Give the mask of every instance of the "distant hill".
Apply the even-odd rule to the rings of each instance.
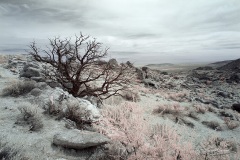
[[[214,68],[218,68],[223,66],[233,61],[234,60],[227,60],[223,61],[220,61],[208,64],[207,66],[209,66]]]
[[[159,64],[151,64],[145,65],[148,67],[167,67],[174,66],[174,64],[170,63],[163,63]]]
[[[220,70],[231,70],[240,69],[240,59],[238,59],[236,60],[230,61],[230,62],[220,67],[217,68]]]

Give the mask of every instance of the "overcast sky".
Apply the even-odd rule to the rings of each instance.
[[[35,40],[40,45],[47,44],[47,39],[56,36],[66,37],[73,36],[81,31],[96,38],[106,46],[110,47],[109,53],[112,58],[116,58],[121,61],[130,60],[136,63],[172,63],[214,61],[240,58],[240,0],[37,0],[0,0],[0,53],[24,53],[31,41]]]

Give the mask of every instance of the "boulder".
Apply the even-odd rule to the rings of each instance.
[[[99,146],[107,143],[111,141],[105,136],[99,133],[95,132],[86,131],[82,131],[75,129],[71,129],[73,130],[69,130],[59,133],[55,134],[53,138],[53,144],[67,148],[72,149],[76,149],[78,150],[91,147]]]
[[[32,67],[28,67],[27,69],[23,69],[21,73],[20,72],[20,77],[24,77],[28,78],[35,77],[40,77],[40,70]]]
[[[46,88],[47,88],[48,84],[47,86],[47,83],[43,82],[38,82],[40,83],[36,83],[35,86],[37,88],[41,89],[42,90]]]
[[[74,97],[70,94],[68,92],[64,91],[60,88],[59,89],[58,87],[52,90],[51,89],[51,93],[50,97],[52,97],[52,101],[57,104],[60,103],[61,103],[61,109],[64,114],[67,114],[68,112],[68,107],[67,107],[70,103],[73,104],[77,104],[79,110],[84,110],[88,112],[88,117],[85,118],[87,118],[93,122],[94,122],[98,121],[101,116],[99,109],[94,105],[92,104],[87,100],[80,98]],[[45,102],[48,102],[49,100],[49,95],[47,94],[41,94],[42,100],[43,98]],[[44,108],[47,110],[49,110],[49,106],[47,105],[46,104]]]
[[[136,71],[138,79],[143,80],[145,76],[144,75],[143,71],[141,69],[137,68],[136,67]]]
[[[129,61],[126,62],[127,66],[130,66],[128,67],[133,68],[134,67],[133,63],[132,63]]]
[[[229,98],[230,96],[230,94],[226,92],[220,91],[220,93],[219,91],[217,95],[222,97],[225,98]]]
[[[240,112],[240,103],[236,104],[233,104],[231,108],[234,110],[237,110],[235,111]]]
[[[44,77],[31,77],[31,80],[33,80],[37,82],[43,82],[46,81],[42,78]]]
[[[148,67],[144,66],[143,68],[142,66],[142,71],[146,72],[150,69]]]
[[[158,89],[158,84],[157,83],[150,79],[144,79],[143,81],[145,85],[152,87],[156,89]]]
[[[118,66],[118,63],[116,59],[110,59],[109,62],[108,62],[111,67],[114,68]]]
[[[38,88],[35,88],[31,90],[30,94],[34,96],[39,96],[42,92],[42,90]]]

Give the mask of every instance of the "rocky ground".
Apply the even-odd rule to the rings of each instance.
[[[21,55],[17,56],[2,56],[0,62],[1,62],[0,73],[0,88],[3,94],[0,98],[0,159],[94,159],[101,159],[106,152],[116,139],[115,137],[108,134],[109,130],[105,128],[104,132],[100,132],[98,125],[105,124],[106,121],[101,120],[104,115],[104,107],[99,108],[98,104],[93,101],[74,97],[69,94],[56,84],[43,78],[42,68],[41,64],[32,61],[31,57]],[[196,159],[238,159],[240,140],[240,117],[239,113],[240,109],[240,74],[239,59],[228,63],[222,66],[217,65],[204,67],[204,66],[191,70],[169,73],[165,70],[152,69],[148,67],[132,67],[138,78],[132,82],[130,89],[125,95],[125,99],[117,97],[111,97],[103,103],[107,106],[121,107],[121,104],[129,101],[133,104],[140,107],[144,122],[150,127],[158,124],[172,127],[180,136],[183,141],[188,141],[192,143],[195,150],[198,155]],[[125,147],[124,151],[126,160],[126,154],[131,153],[126,144],[119,140],[122,144],[116,148]],[[207,140],[214,136],[214,145]],[[72,117],[81,115],[81,121]],[[136,122],[129,122],[133,129]],[[141,128],[134,133],[145,132]],[[89,126],[88,122],[95,123]]]

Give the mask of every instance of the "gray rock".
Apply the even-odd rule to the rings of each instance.
[[[138,79],[143,80],[144,78],[144,74],[142,70],[138,68],[136,68],[136,71]]]
[[[226,92],[220,91],[217,95],[222,97],[225,98],[229,98],[230,96],[230,94]]]
[[[143,81],[145,85],[152,87],[156,89],[158,89],[158,84],[157,83],[150,79],[144,79]]]
[[[32,67],[28,67],[27,69],[22,70],[21,74],[20,72],[20,77],[24,77],[28,78],[35,77],[40,77],[40,70]]]
[[[40,83],[36,83],[35,86],[37,88],[41,89],[42,90],[46,88],[48,86],[47,83],[43,82],[38,82]]]
[[[39,69],[39,65],[36,63],[27,63],[26,65],[25,63],[23,70],[25,71],[30,67],[37,69]]]
[[[47,85],[48,85],[53,88],[60,87],[62,87],[60,83],[52,81],[53,80],[46,80]]]
[[[108,63],[109,63],[112,68],[119,66],[118,65],[118,63],[116,59],[110,59]]]
[[[71,130],[55,134],[53,138],[53,144],[67,148],[74,149],[82,149],[90,147],[99,146],[107,143],[111,141],[105,136],[99,133],[95,132],[86,131],[82,131],[75,129]]]
[[[64,114],[67,114],[68,112],[68,108],[67,106],[72,104],[73,105],[77,104],[78,109],[86,111],[88,113],[88,117],[86,117],[87,119],[93,121],[91,122],[95,122],[98,121],[101,116],[99,109],[94,105],[92,104],[87,100],[80,98],[74,97],[70,94],[68,92],[64,91],[60,88],[56,87],[58,88],[52,89],[50,97],[52,97],[53,102],[57,105],[57,104],[61,103],[61,109]],[[49,100],[49,95],[47,94],[41,94],[43,101],[48,102]],[[46,105],[43,107],[47,110],[49,109],[48,107],[50,106]]]
[[[144,66],[143,68],[142,66],[142,71],[146,72],[150,69],[148,67]]]
[[[240,103],[238,104],[233,104],[231,108],[234,110],[237,110],[235,111],[240,112]]]
[[[127,61],[126,64],[131,68],[133,68],[134,67],[133,63],[132,63],[129,61]]]
[[[38,88],[33,88],[35,89],[31,89],[33,90],[29,93],[34,96],[39,96],[42,92],[43,91]]]
[[[45,80],[41,77],[31,77],[31,79],[37,82],[44,82]]]

